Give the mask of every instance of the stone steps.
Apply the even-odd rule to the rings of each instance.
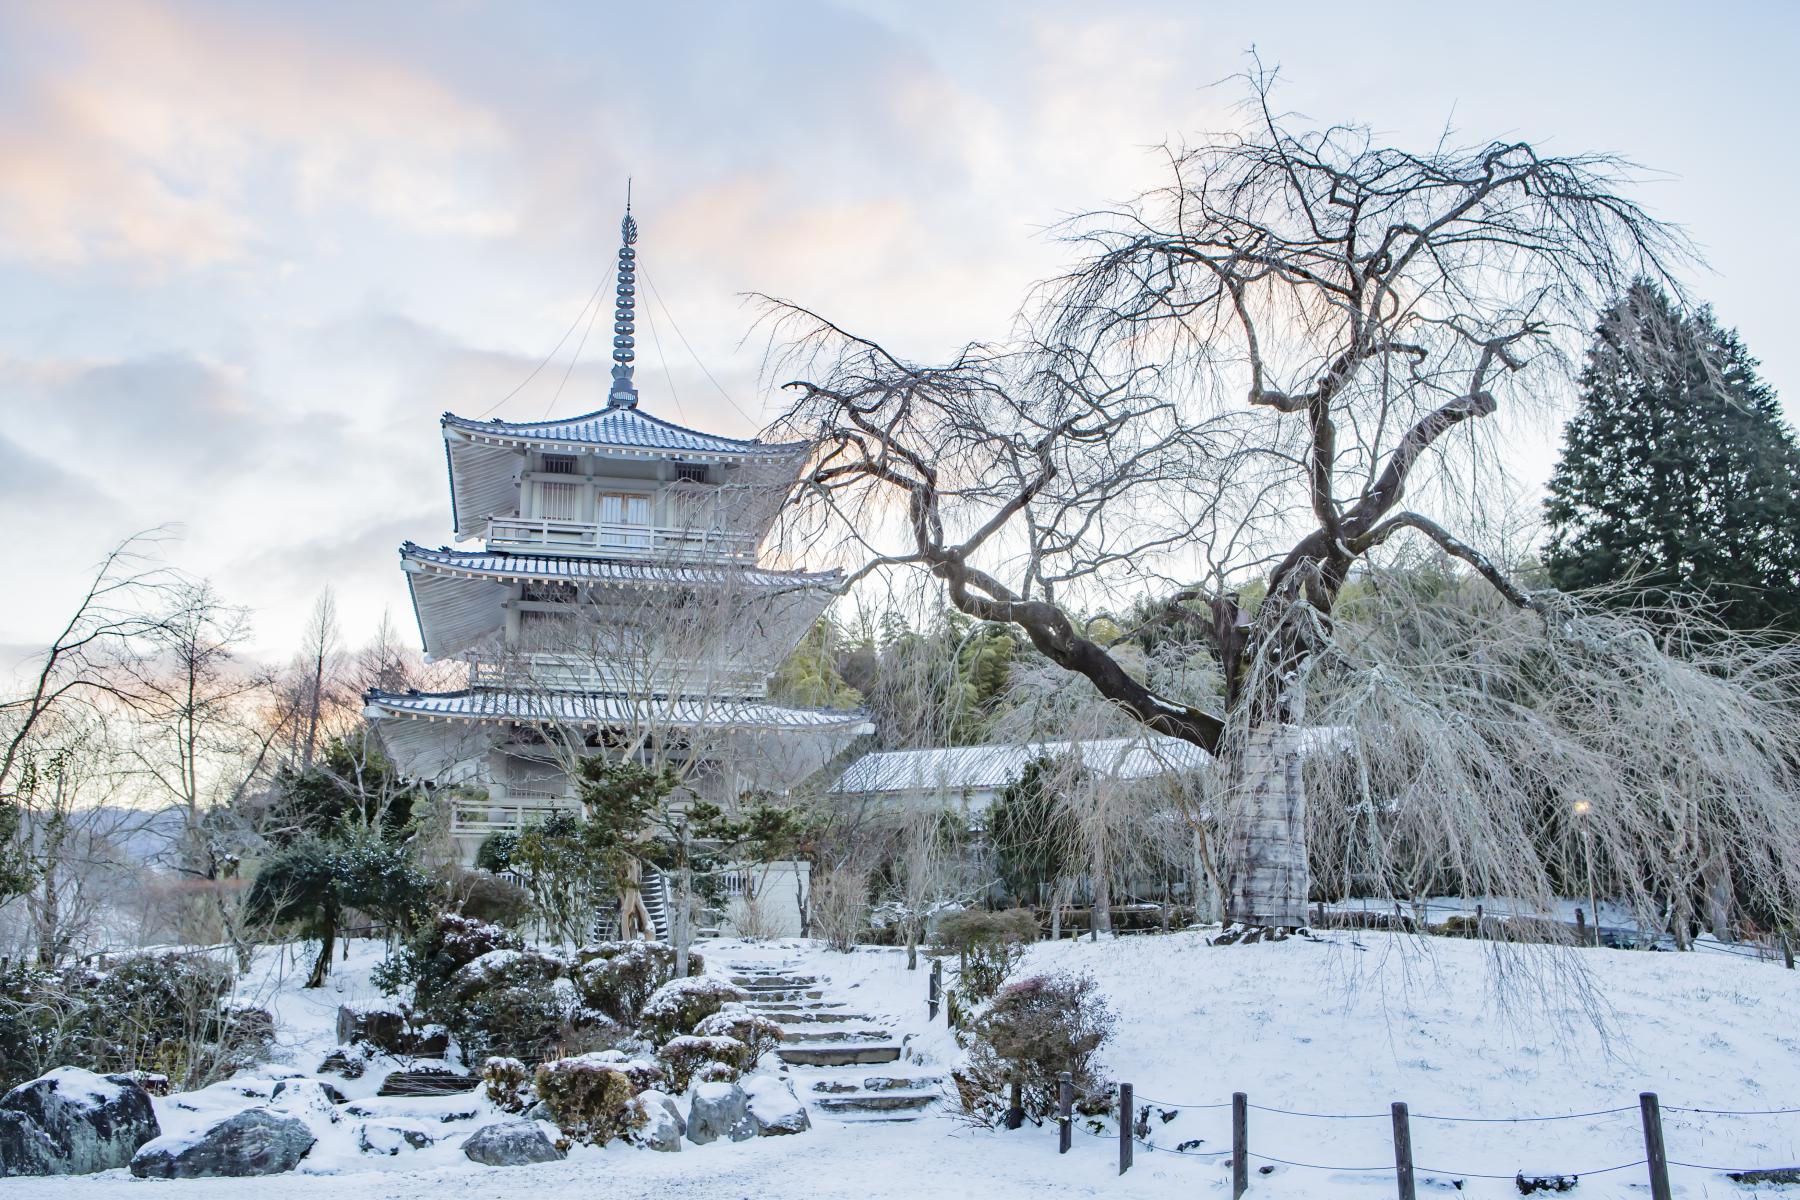
[[[861,1064],[879,1064],[899,1061],[903,1049],[898,1043],[878,1044],[784,1044],[777,1048],[776,1053],[780,1060],[790,1065],[811,1066],[843,1066]]]
[[[793,964],[728,963],[731,981],[748,994],[747,1007],[775,1024],[786,1038],[773,1052],[797,1090],[821,1118],[837,1123],[914,1122],[938,1103],[941,1075],[907,1071],[890,1074],[867,1071],[867,1067],[901,1062],[907,1043],[888,1027],[888,1019],[852,1009],[849,1002],[834,998],[828,979],[796,972]]]

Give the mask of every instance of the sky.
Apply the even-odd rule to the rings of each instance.
[[[26,648],[48,636],[104,550],[133,531],[174,524],[165,557],[254,611],[254,654],[285,659],[322,587],[334,589],[346,639],[364,641],[385,612],[411,632],[397,544],[450,540],[441,412],[523,420],[588,411],[605,403],[605,316],[578,359],[574,339],[524,386],[610,271],[628,176],[641,233],[640,392],[647,411],[720,433],[747,437],[773,414],[748,292],[791,298],[917,358],[1005,332],[1028,287],[1065,262],[1047,226],[1161,182],[1155,147],[1229,126],[1250,49],[1280,68],[1282,106],[1321,121],[1364,121],[1397,145],[1428,147],[1449,124],[1467,141],[1524,136],[1557,152],[1616,151],[1652,169],[1637,194],[1655,213],[1684,227],[1706,256],[1689,281],[1762,360],[1765,375],[1800,416],[1800,349],[1791,333],[1800,241],[1791,234],[1800,5],[1524,2],[1495,6],[1151,3],[639,3],[11,3],[0,8],[0,513],[13,542],[0,592],[0,647]],[[1549,444],[1519,451],[1528,485],[1553,461]]]

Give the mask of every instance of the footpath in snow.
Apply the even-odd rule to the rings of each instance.
[[[1072,1153],[1058,1157],[1052,1126],[1008,1132],[970,1129],[954,1118],[955,1101],[833,1111],[821,1100],[927,1094],[924,1082],[946,1075],[959,1053],[943,1022],[925,1023],[926,970],[906,972],[903,952],[875,948],[837,955],[803,942],[705,944],[710,970],[751,981],[760,1005],[792,1030],[788,1050],[839,1048],[883,1062],[788,1061],[789,1076],[815,1115],[810,1133],[659,1154],[620,1146],[576,1150],[562,1163],[485,1169],[462,1158],[455,1135],[413,1155],[377,1158],[325,1143],[293,1173],[250,1180],[136,1181],[123,1173],[4,1181],[5,1197],[138,1197],[166,1188],[183,1197],[335,1197],[339,1200],[420,1200],[456,1196],[622,1197],[894,1198],[977,1196],[987,1200],[1039,1200],[1046,1195],[1168,1198],[1229,1194],[1230,1093],[1247,1092],[1255,1197],[1385,1197],[1394,1195],[1388,1103],[1409,1102],[1422,1195],[1517,1196],[1513,1175],[1582,1174],[1575,1197],[1645,1197],[1643,1167],[1590,1173],[1643,1158],[1636,1094],[1649,1089],[1663,1098],[1670,1158],[1715,1168],[1800,1165],[1800,1113],[1729,1116],[1681,1110],[1800,1108],[1800,973],[1733,956],[1525,948],[1500,961],[1478,942],[1337,931],[1323,940],[1215,949],[1193,933],[1033,946],[1023,969],[1092,973],[1119,1016],[1116,1034],[1101,1056],[1111,1077],[1131,1083],[1150,1110],[1148,1136],[1129,1175],[1118,1177],[1113,1129],[1078,1129]],[[271,995],[283,1033],[279,1062],[207,1091],[225,1105],[233,1088],[313,1068],[333,1044],[336,1005],[375,995],[367,979],[379,951],[360,943],[330,987],[309,993],[285,975]],[[495,1118],[479,1095],[417,1101],[410,1119],[445,1133]],[[1714,1169],[1673,1168],[1678,1197],[1745,1195]],[[192,1093],[156,1102],[166,1129],[194,1119]],[[1588,1114],[1572,1120],[1518,1121],[1511,1118]]]

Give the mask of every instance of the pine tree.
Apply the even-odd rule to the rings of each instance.
[[[1657,608],[1699,602],[1733,628],[1800,630],[1800,449],[1782,418],[1774,391],[1758,379],[1753,360],[1733,330],[1721,329],[1708,308],[1684,313],[1656,286],[1641,281],[1603,315],[1581,379],[1582,408],[1566,427],[1564,451],[1550,483],[1546,507],[1551,534],[1545,563],[1559,589],[1608,588],[1620,602]]]

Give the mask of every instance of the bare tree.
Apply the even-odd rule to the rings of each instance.
[[[136,720],[131,752],[149,796],[159,796],[183,814],[183,836],[174,856],[176,869],[200,905],[192,913],[232,943],[242,970],[247,968],[252,945],[239,911],[243,881],[236,877],[241,860],[264,842],[284,815],[267,801],[265,785],[274,767],[272,747],[287,728],[288,717],[269,702],[274,690],[272,675],[241,662],[235,653],[250,631],[248,612],[224,603],[209,582],[184,582],[172,593],[174,602],[154,634],[159,657],[141,665],[136,682],[145,698]]]
[[[1600,301],[1640,275],[1666,279],[1665,263],[1684,251],[1677,237],[1625,197],[1632,169],[1611,156],[1550,156],[1521,141],[1413,152],[1381,147],[1363,127],[1313,128],[1269,108],[1269,75],[1257,74],[1241,129],[1168,154],[1172,182],[1123,207],[1072,221],[1066,235],[1087,257],[1039,293],[1016,346],[971,345],[944,366],[922,366],[797,306],[776,305],[782,365],[805,372],[777,433],[809,438],[816,453],[797,490],[789,528],[795,537],[837,536],[873,571],[913,566],[941,580],[953,605],[980,620],[1017,624],[1037,650],[1148,727],[1217,753],[1231,771],[1231,802],[1221,807],[1228,919],[1253,936],[1306,924],[1308,814],[1302,767],[1312,674],[1332,640],[1332,612],[1355,566],[1403,534],[1436,544],[1520,608],[1544,606],[1453,528],[1477,523],[1495,464],[1476,429],[1563,393],[1569,357]],[[1073,606],[1160,582],[1173,619],[1199,624],[1210,638],[1222,685],[1216,708],[1166,694],[1127,668],[1113,646],[1086,633]],[[1266,596],[1251,613],[1232,586],[1259,575]]]
[[[321,735],[322,724],[331,714],[332,709],[344,707],[338,684],[340,650],[335,597],[329,584],[319,594],[304,631],[302,646],[295,663],[296,705],[298,718],[293,724],[299,768],[304,771],[312,766]]]

